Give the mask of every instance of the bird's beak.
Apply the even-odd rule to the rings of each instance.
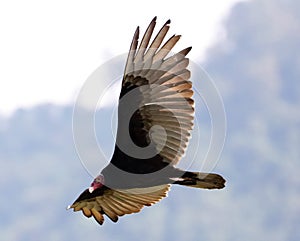
[[[89,187],[89,189],[88,189],[91,194],[94,190],[94,187]]]

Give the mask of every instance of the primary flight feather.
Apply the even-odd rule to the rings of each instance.
[[[175,54],[170,54],[173,48],[180,38],[180,35],[174,35],[162,44],[169,29],[170,19],[165,23],[151,42],[152,35],[156,24],[156,17],[151,21],[139,45],[139,26],[135,31],[126,63],[119,100],[118,115],[118,128],[115,149],[111,161],[94,180],[89,188],[84,191],[69,207],[76,211],[81,211],[87,217],[93,217],[101,226],[104,221],[104,214],[115,222],[123,215],[138,212],[145,206],[150,206],[166,196],[171,184],[176,184],[199,188],[212,189],[220,189],[224,187],[225,181],[219,174],[184,171],[175,166],[184,154],[190,137],[194,119],[194,105],[192,84],[189,80],[190,72],[187,68],[190,60],[185,56],[190,52],[191,47],[186,48]]]

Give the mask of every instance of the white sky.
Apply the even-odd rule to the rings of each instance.
[[[36,0],[20,1],[0,1],[0,114],[8,115],[20,107],[29,107],[40,103],[47,102],[62,104],[74,102],[78,91],[90,74],[105,61],[117,55],[122,54],[128,51],[135,28],[139,24],[142,34],[153,17],[158,15],[157,24],[157,30],[167,19],[171,19],[171,28],[168,36],[181,33],[182,37],[178,45],[178,51],[188,46],[194,46],[189,56],[193,60],[203,60],[206,47],[225,37],[221,24],[232,6],[237,0],[183,1],[170,1],[154,0],[142,2],[133,0],[121,1],[101,1],[92,0],[86,1],[66,0],[40,1]]]

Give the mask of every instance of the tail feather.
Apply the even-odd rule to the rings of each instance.
[[[191,172],[185,172],[185,173],[180,179],[180,180],[175,181],[175,184],[185,185],[186,186],[198,188],[209,189],[221,189],[225,187],[225,180],[221,175],[213,173],[209,173]]]

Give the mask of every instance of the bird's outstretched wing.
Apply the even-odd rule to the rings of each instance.
[[[169,189],[169,185],[163,185],[159,186],[140,189],[138,188],[126,190],[113,190],[109,188],[104,187],[96,190],[91,194],[87,188],[69,208],[73,208],[75,212],[81,210],[84,215],[89,218],[93,216],[96,221],[101,225],[103,224],[104,220],[103,214],[107,215],[113,222],[118,222],[118,217],[124,215],[138,212],[145,206],[150,206],[159,201],[166,196]]]
[[[186,48],[179,52],[174,54],[171,53],[172,49],[180,38],[180,35],[174,35],[162,44],[169,29],[170,19],[165,23],[156,36],[150,44],[150,40],[156,23],[156,18],[154,18],[148,27],[142,39],[140,44],[138,44],[139,32],[139,27],[135,32],[131,45],[126,64],[119,101],[118,118],[118,129],[115,150],[111,163],[119,169],[132,173],[150,173],[161,169],[167,165],[176,165],[185,152],[193,125],[194,113],[192,84],[189,80],[190,76],[190,72],[187,68],[189,60],[186,56],[192,48]],[[152,143],[152,149],[148,146]]]

